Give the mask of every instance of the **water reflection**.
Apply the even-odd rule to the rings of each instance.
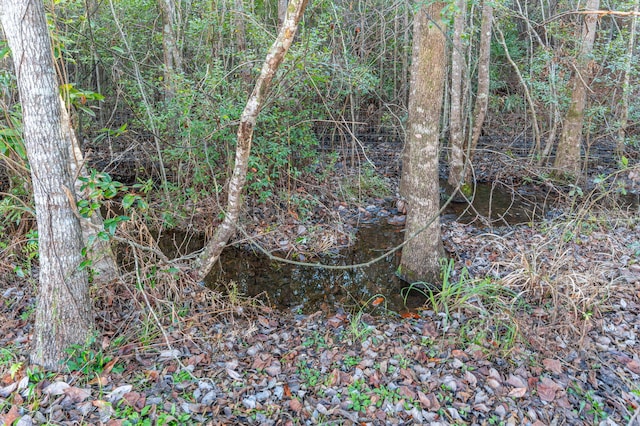
[[[403,301],[400,295],[401,289],[407,285],[395,276],[395,272],[399,263],[399,253],[395,253],[370,266],[340,270],[293,265],[270,260],[264,256],[257,255],[235,248],[225,250],[218,265],[205,280],[209,286],[216,288],[230,281],[234,281],[243,293],[252,296],[264,297],[270,304],[282,309],[300,307],[307,312],[319,309],[325,304],[330,307],[335,304],[350,305],[361,304],[379,295],[386,296],[390,309],[399,310],[403,308]],[[316,261],[328,265],[351,265],[367,262],[404,241],[402,229],[385,225],[362,226],[358,231],[356,244],[333,257],[326,256]],[[409,303],[417,303],[412,299]]]

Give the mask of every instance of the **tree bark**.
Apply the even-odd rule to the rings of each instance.
[[[182,73],[182,55],[178,43],[178,38],[176,33],[177,23],[177,15],[174,0],[158,0],[159,5],[161,12],[163,24],[163,36],[162,40],[164,59],[164,74],[165,96],[165,101],[171,101],[174,97],[177,89],[174,75]]]
[[[633,9],[634,14],[631,18],[629,40],[625,60],[625,66],[622,89],[621,110],[618,133],[618,140],[616,150],[618,156],[623,156],[625,152],[625,144],[626,132],[628,124],[629,108],[629,96],[632,90],[632,87],[630,83],[634,50],[636,46],[636,39],[637,17],[639,9],[640,0],[636,0]]]
[[[403,156],[402,185],[408,207],[405,234],[406,244],[403,249],[399,273],[402,278],[409,282],[423,281],[430,282],[437,280],[439,272],[439,260],[443,253],[439,216],[439,191],[438,170],[439,148],[439,126],[443,95],[446,63],[444,24],[440,15],[445,4],[437,1],[426,7],[422,6],[414,18],[414,31],[410,85],[407,142]]]
[[[286,15],[288,4],[288,0],[278,0],[278,28],[281,28],[284,22]]]
[[[69,165],[69,147],[62,129],[61,110],[44,7],[42,2],[26,0],[0,1],[0,16],[12,53],[23,111],[23,127],[25,146],[30,164],[38,229],[40,271],[39,276],[39,291],[30,361],[47,369],[56,370],[61,368],[60,362],[66,358],[65,349],[74,344],[85,344],[93,329],[93,319],[87,274],[77,269],[81,261],[82,233],[75,209],[74,184]]]
[[[478,56],[478,73],[477,90],[473,116],[473,124],[471,140],[469,151],[469,163],[473,163],[473,158],[483,126],[487,111],[489,94],[490,80],[490,54],[493,16],[493,7],[490,0],[484,0],[483,5],[482,12],[481,31]],[[472,168],[468,166],[465,181],[471,182],[472,178]]]
[[[566,115],[554,165],[557,173],[566,173],[577,176],[581,171],[581,147],[584,119],[584,110],[587,102],[587,89],[586,85],[590,78],[590,62],[589,57],[593,49],[595,38],[598,14],[585,14],[581,32],[580,45],[574,73],[571,78],[569,84],[572,89],[572,95],[569,109]],[[586,10],[597,10],[599,6],[599,0],[588,0],[586,4]]]
[[[83,242],[87,247],[87,256],[92,260],[91,267],[93,271],[93,283],[100,285],[106,284],[120,278],[119,270],[110,242],[97,238],[98,232],[104,228],[103,217],[98,209],[90,218],[81,218],[80,223],[82,231]],[[62,130],[69,147],[70,159],[69,163],[71,175],[74,180],[75,197],[79,199],[86,198],[86,192],[81,189],[82,183],[77,177],[88,175],[84,162],[83,155],[70,119],[70,114],[63,100],[60,97]],[[94,241],[91,246],[87,245],[90,240]]]
[[[242,203],[242,194],[245,185],[248,165],[248,161],[251,149],[253,132],[260,109],[277,70],[292,43],[308,0],[291,0],[287,10],[287,14],[276,40],[267,55],[259,77],[243,111],[237,133],[237,144],[235,158],[235,164],[228,188],[228,196],[224,219],[215,232],[214,236],[207,244],[203,252],[195,262],[194,267],[198,281],[202,280],[211,270],[229,240],[234,234]]]
[[[464,152],[465,138],[463,130],[463,124],[464,116],[463,111],[464,107],[463,102],[463,77],[465,70],[465,65],[464,54],[465,44],[463,40],[463,34],[465,29],[466,17],[466,0],[456,0],[456,13],[454,18],[451,55],[451,100],[450,109],[449,168],[448,183],[455,191],[463,182],[464,178],[463,174],[465,158]]]

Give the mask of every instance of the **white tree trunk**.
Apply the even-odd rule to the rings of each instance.
[[[408,282],[423,281],[432,282],[438,278],[439,270],[439,260],[443,253],[440,228],[439,211],[439,191],[438,170],[439,148],[439,126],[443,95],[446,63],[444,24],[440,15],[445,4],[436,1],[427,7],[422,6],[414,18],[414,31],[410,85],[407,139],[403,160],[402,179],[403,194],[408,204],[405,238],[406,244],[403,248],[400,269],[400,276]]]
[[[69,167],[69,147],[62,129],[60,101],[51,52],[51,45],[43,3],[38,1],[22,0],[0,0],[0,18],[11,49],[23,111],[23,128],[25,145],[31,169],[38,233],[40,269],[39,276],[39,291],[32,347],[31,361],[48,369],[61,369],[60,363],[66,356],[65,349],[74,344],[85,344],[93,329],[93,319],[86,272],[77,270],[81,261],[82,233],[79,221],[75,210],[74,182]]]
[[[235,158],[235,164],[228,188],[228,199],[223,221],[216,230],[214,236],[207,244],[203,252],[195,262],[194,269],[198,280],[202,280],[211,270],[229,240],[234,234],[242,203],[242,194],[245,185],[248,166],[248,161],[251,149],[253,132],[261,106],[277,70],[292,43],[308,0],[291,0],[287,15],[276,39],[267,55],[259,77],[243,111],[237,133],[237,144]]]

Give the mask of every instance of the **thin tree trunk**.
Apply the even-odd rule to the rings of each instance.
[[[580,47],[574,72],[568,85],[572,88],[571,102],[563,124],[563,128],[554,165],[557,172],[578,175],[581,171],[581,147],[584,119],[584,111],[587,101],[587,89],[586,85],[590,78],[589,57],[593,49],[596,34],[597,14],[585,14],[581,32]],[[599,6],[599,0],[587,0],[586,10],[597,10]]]
[[[243,0],[235,0],[234,22],[235,22],[236,49],[239,52],[243,52],[246,48],[245,23],[244,9],[244,5]]]
[[[496,24],[495,28],[499,41],[503,48],[506,57],[511,66],[512,66],[525,93],[525,97],[531,113],[535,144],[535,151],[537,152],[540,147],[540,129],[537,118],[537,113],[533,99],[528,85],[514,60],[511,56],[502,31],[498,25]]]
[[[403,248],[399,273],[402,278],[409,282],[423,281],[434,282],[439,276],[439,260],[443,253],[439,216],[439,191],[438,170],[439,148],[439,127],[444,87],[446,61],[445,56],[445,44],[444,25],[441,15],[444,4],[439,1],[426,6],[422,6],[414,18],[414,31],[409,100],[409,110],[407,136],[407,143],[403,154],[402,185],[408,208],[405,235],[406,244]]]
[[[463,40],[463,34],[465,30],[467,1],[465,0],[456,0],[456,13],[454,18],[451,55],[451,93],[450,110],[449,167],[448,184],[455,190],[463,183],[464,157],[464,143],[465,139],[463,129],[463,124],[464,116],[463,111],[464,107],[463,102],[463,77],[465,73],[465,44]]]
[[[267,55],[260,75],[243,111],[237,133],[237,143],[234,169],[229,183],[227,204],[223,221],[216,230],[214,236],[207,244],[203,252],[196,261],[194,267],[198,279],[202,280],[209,273],[228,241],[234,234],[242,203],[242,194],[245,184],[249,157],[251,149],[253,132],[260,109],[277,70],[282,62],[293,40],[308,0],[291,0],[285,20],[274,43]]]
[[[92,260],[91,267],[93,274],[93,284],[106,284],[120,278],[119,269],[113,252],[110,243],[97,237],[98,232],[104,228],[102,215],[98,209],[90,218],[80,218],[84,245],[87,246],[87,256]],[[79,200],[87,197],[86,191],[81,190],[82,182],[77,177],[88,175],[84,162],[83,155],[70,119],[70,115],[63,100],[60,97],[62,130],[69,147],[70,157],[70,171],[74,181],[75,196]],[[93,241],[91,245],[87,243]]]
[[[82,236],[81,228],[75,209],[74,184],[69,165],[69,147],[62,128],[60,101],[51,52],[51,44],[43,2],[28,0],[0,1],[0,18],[13,54],[13,59],[23,111],[23,127],[25,146],[30,164],[38,229],[39,257],[40,266],[39,279],[39,290],[31,356],[31,362],[52,370],[62,369],[60,362],[67,356],[65,350],[72,344],[85,344],[94,327],[87,273],[78,269],[81,262]]]
[[[288,0],[278,0],[278,28],[281,28],[284,22],[286,16],[288,4]]]
[[[174,75],[182,73],[182,56],[179,47],[177,33],[176,35],[177,21],[174,0],[158,0],[159,6],[161,11],[163,24],[163,36],[162,40],[164,57],[164,74],[165,96],[165,101],[171,101],[174,97],[177,89]]]
[[[481,31],[478,56],[478,71],[477,92],[474,106],[472,135],[469,150],[469,163],[473,163],[473,158],[483,126],[487,111],[489,94],[490,78],[490,54],[493,14],[493,7],[490,0],[484,0],[482,10]],[[465,181],[472,182],[472,168],[468,166]]]
[[[619,121],[618,140],[616,149],[618,156],[624,155],[625,149],[625,143],[626,131],[628,123],[629,107],[629,95],[632,89],[630,82],[631,71],[636,39],[637,18],[640,2],[640,0],[636,0],[633,9],[634,14],[631,19],[629,39],[625,60],[625,68],[622,89],[622,95],[621,116]]]

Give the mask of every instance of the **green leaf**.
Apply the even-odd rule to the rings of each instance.
[[[627,168],[629,164],[629,161],[627,157],[625,156],[621,156],[620,161],[622,168]]]
[[[123,197],[122,201],[122,205],[125,210],[131,208],[135,202],[137,197],[132,194],[127,194]]]

